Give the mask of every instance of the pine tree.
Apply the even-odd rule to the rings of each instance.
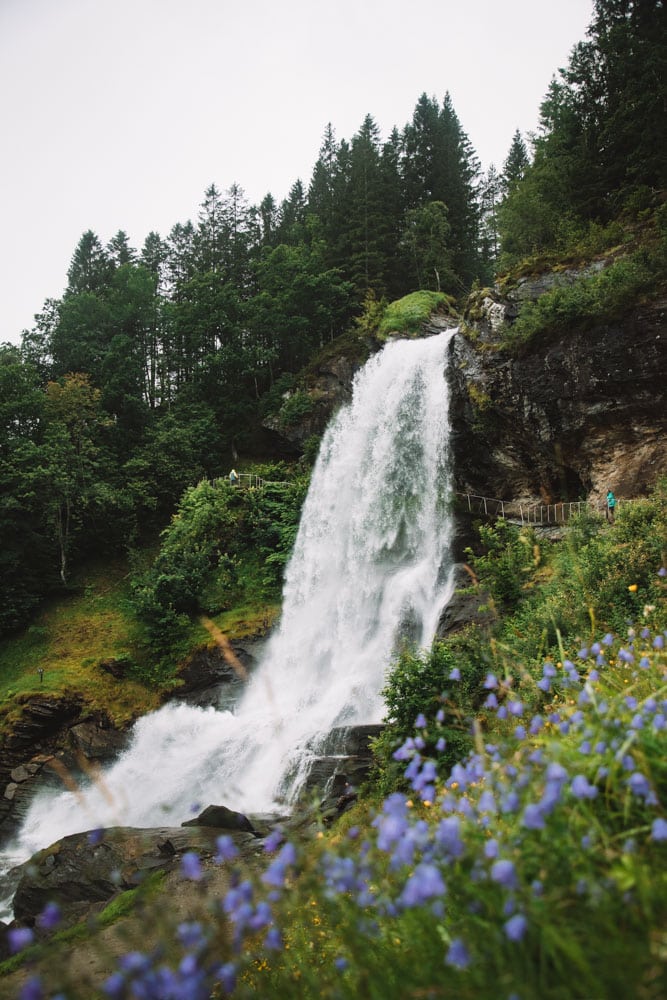
[[[82,236],[76,248],[67,273],[68,283],[65,295],[73,295],[83,292],[98,293],[106,287],[111,276],[112,270],[111,262],[98,237],[92,230],[88,230]]]
[[[530,160],[526,145],[518,128],[514,133],[508,153],[503,165],[503,171],[499,177],[502,191],[505,195],[517,185],[523,179],[530,164]]]
[[[384,254],[386,222],[384,211],[379,129],[371,115],[367,115],[359,131],[352,139],[350,161],[350,183],[349,196],[350,212],[348,224],[350,255],[347,265],[351,279],[358,291],[360,302],[364,297],[366,292],[371,289],[380,294],[384,291]]]
[[[503,180],[492,163],[482,181],[480,192],[480,254],[482,266],[482,276],[487,282],[492,278],[499,253],[500,243],[498,217],[498,208],[501,200]]]
[[[278,215],[277,238],[278,243],[284,243],[292,246],[297,245],[305,240],[306,234],[306,224],[307,208],[303,182],[299,179],[292,186],[287,198],[281,202]]]
[[[136,258],[136,251],[130,246],[128,237],[125,231],[119,230],[109,242],[106,249],[107,255],[112,265],[117,268],[125,264],[133,262]]]

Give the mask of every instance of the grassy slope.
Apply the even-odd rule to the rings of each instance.
[[[90,568],[81,574],[76,587],[70,595],[52,602],[37,613],[28,630],[0,642],[0,731],[17,717],[22,703],[34,695],[81,694],[92,710],[104,710],[116,723],[121,725],[158,706],[161,692],[128,679],[120,683],[98,665],[102,661],[135,654],[134,624],[124,604],[127,593],[127,565],[121,560]],[[43,670],[43,678],[40,683],[39,670]]]

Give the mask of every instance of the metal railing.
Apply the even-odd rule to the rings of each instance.
[[[565,523],[572,517],[580,514],[584,511],[594,509],[588,501],[561,502],[553,504],[525,503],[519,501],[496,499],[458,491],[455,495],[459,503],[468,513],[491,517],[498,517],[519,522],[523,525],[544,525]],[[236,483],[230,483],[229,477],[212,481],[215,485],[224,481],[236,488],[259,488],[274,483],[252,473],[239,473]],[[630,501],[616,498],[617,507]],[[603,506],[600,512],[604,512]]]
[[[513,520],[525,524],[543,525],[565,523],[572,517],[592,508],[591,504],[587,501],[560,502],[552,504],[527,503],[489,498],[467,493],[457,492],[457,496],[470,513]],[[622,501],[617,500],[617,506]]]

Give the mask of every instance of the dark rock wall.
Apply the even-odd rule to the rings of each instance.
[[[545,502],[585,499],[601,504],[609,487],[620,497],[644,495],[667,470],[665,391],[667,367],[667,301],[661,300],[641,306],[623,320],[586,329],[574,329],[557,336],[540,335],[516,357],[460,335],[454,341],[452,370],[454,445],[456,482],[459,490],[502,499],[531,498]]]

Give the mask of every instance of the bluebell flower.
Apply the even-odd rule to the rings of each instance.
[[[506,888],[515,889],[518,885],[518,881],[515,867],[512,861],[505,859],[499,859],[491,866],[491,879]]]
[[[484,852],[485,856],[489,859],[493,859],[497,857],[499,852],[499,848],[498,841],[493,838],[485,842],[484,847]]]
[[[141,974],[149,970],[152,966],[152,960],[146,955],[141,952],[134,950],[120,956],[118,963],[122,971],[131,975]]]
[[[256,931],[267,927],[273,923],[273,916],[270,905],[266,901],[262,900],[257,903],[254,913],[249,917],[248,924],[251,930]]]
[[[464,943],[460,938],[455,938],[451,943],[445,958],[446,963],[454,968],[465,969],[470,965],[471,959],[469,952]]]
[[[661,650],[664,648],[664,640],[662,635],[657,635],[654,639],[652,644],[654,649]]]
[[[492,691],[487,697],[484,703],[484,707],[491,708],[498,708],[498,703],[496,695]]]
[[[349,961],[345,957],[339,956],[334,961],[334,965],[337,970],[341,972],[346,970],[349,966]]]
[[[483,685],[485,689],[494,689],[498,687],[498,682],[496,676],[492,673],[488,673],[486,677]]]
[[[181,873],[184,878],[191,881],[199,881],[202,877],[203,873],[201,860],[198,854],[192,850],[184,854],[181,860]]]
[[[232,993],[236,985],[236,968],[234,963],[228,962],[217,967],[214,972],[214,979],[222,984],[224,990],[228,993]]]
[[[475,815],[474,809],[471,803],[465,797],[459,798],[458,806],[458,810],[460,814],[470,819],[474,819]]]
[[[15,954],[21,951],[34,942],[34,933],[30,928],[24,927],[18,927],[16,928],[10,928],[7,933],[7,939],[11,953]]]
[[[454,667],[450,672],[447,679],[454,681],[460,681],[461,677],[460,669],[458,667]]]
[[[102,986],[102,991],[114,1000],[125,996],[126,981],[125,976],[119,972],[115,972],[105,980]]]
[[[543,829],[545,826],[545,814],[544,809],[540,803],[536,804],[532,803],[527,805],[524,811],[522,822],[527,829]]]
[[[518,810],[520,803],[519,797],[516,791],[512,789],[504,796],[501,802],[501,811],[504,813],[513,813]]]
[[[46,995],[43,990],[41,978],[37,977],[32,977],[25,982],[21,989],[19,996],[19,1000],[45,1000]]]
[[[551,690],[551,682],[548,677],[543,677],[538,681],[536,686],[544,693],[549,693]]]
[[[453,858],[461,856],[464,852],[464,845],[460,835],[460,819],[456,816],[452,816],[441,820],[436,829],[434,838],[436,842],[444,851],[448,856]]]
[[[282,850],[272,861],[262,874],[261,879],[265,884],[279,889],[284,887],[287,878],[288,870],[290,863],[286,858]]]
[[[510,941],[517,942],[522,940],[527,929],[527,920],[523,914],[516,914],[504,923],[504,928],[505,934]]]
[[[611,646],[614,641],[614,637],[612,633],[608,633],[602,638],[602,643],[606,646]]]
[[[657,575],[662,578],[664,578],[667,574],[667,569],[663,565],[658,571]]]
[[[401,904],[405,907],[413,907],[422,905],[426,901],[445,894],[446,887],[439,869],[433,864],[423,862],[416,866],[406,883],[400,897]]]
[[[596,797],[598,793],[597,787],[590,784],[586,776],[579,774],[573,778],[570,787],[572,794],[577,798],[582,799],[586,798],[591,799]]]
[[[449,780],[447,781],[447,785],[449,788],[453,784],[457,784],[462,789],[468,788],[469,778],[467,771],[460,763],[456,763],[452,769]]]
[[[426,719],[423,713],[419,713],[415,721],[415,728],[422,729],[426,728],[427,724]]]
[[[548,764],[545,774],[547,781],[555,783],[562,783],[568,780],[569,775],[565,768],[558,761],[553,761]]]
[[[667,822],[664,818],[660,817],[654,820],[652,825],[651,834],[652,838],[657,841],[662,841],[667,840]]]
[[[199,922],[195,921],[184,922],[179,925],[176,930],[176,935],[183,947],[190,949],[199,949],[203,947],[206,942],[202,926]]]
[[[628,780],[628,785],[633,794],[642,798],[648,798],[651,794],[651,787],[645,775],[640,772],[635,771]]]
[[[216,840],[216,844],[217,852],[214,859],[216,863],[221,864],[224,862],[232,860],[237,857],[239,852],[230,835],[221,835]],[[277,834],[274,830],[264,842],[264,851],[271,850],[274,848],[267,848],[267,843]]]
[[[36,922],[38,927],[44,930],[51,931],[57,927],[61,920],[61,907],[55,902],[50,900],[38,916]]]
[[[536,735],[542,728],[544,724],[544,721],[541,715],[535,715],[531,721],[529,728],[530,735]]]
[[[480,812],[484,812],[497,813],[497,808],[495,798],[491,790],[485,789],[482,793],[478,801],[478,808]]]
[[[436,750],[439,752],[443,752],[446,747],[446,741],[444,737],[440,737],[436,743]]]

